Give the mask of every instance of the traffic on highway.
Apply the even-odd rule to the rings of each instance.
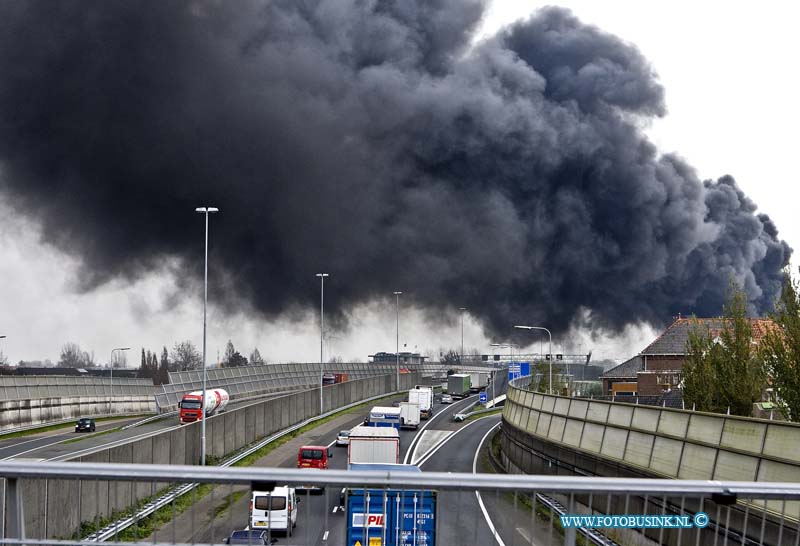
[[[240,489],[218,486],[218,491],[201,499],[190,510],[177,516],[157,531],[157,535],[172,537],[178,542],[218,543],[237,532],[249,530],[267,531],[265,539],[281,544],[375,544],[378,537],[386,544],[395,544],[392,534],[396,523],[404,539],[399,544],[453,544],[452,538],[463,532],[463,521],[469,522],[476,537],[492,537],[475,495],[460,498],[458,514],[450,510],[450,498],[435,491],[397,492],[391,501],[403,505],[401,512],[417,510],[417,517],[407,520],[424,523],[416,528],[405,529],[403,521],[390,518],[383,520],[382,495],[368,497],[370,490],[333,488],[285,487],[280,484],[269,484],[271,489]],[[442,405],[438,394],[429,388],[430,402],[426,409],[428,417],[415,426],[400,420],[399,408],[410,399],[416,399],[420,387],[383,404],[344,414],[297,437],[273,450],[253,465],[287,468],[373,470],[407,468],[413,472],[445,468],[451,471],[473,472],[473,459],[487,430],[495,429],[499,421],[498,414],[464,424],[454,423],[453,416],[474,406],[479,396],[466,392],[453,403]],[[155,534],[142,540],[147,541],[156,538]],[[437,539],[438,532],[445,541]]]

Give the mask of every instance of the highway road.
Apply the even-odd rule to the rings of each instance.
[[[239,488],[243,495],[223,513],[213,516],[221,499],[235,490],[221,485],[215,493],[215,501],[207,497],[200,500],[197,505],[160,530],[156,536],[174,538],[179,542],[218,542],[233,530],[245,528],[248,524],[249,491]],[[327,544],[345,544],[345,517],[339,506],[341,490],[328,488],[323,494],[301,495],[298,524],[292,537],[284,537],[278,534],[279,544],[323,544],[327,539]],[[347,452],[345,448],[338,448],[333,445],[338,430],[351,428],[362,422],[367,413],[364,408],[358,412],[337,417],[335,421],[318,427],[278,448],[259,462],[260,466],[295,468],[297,450],[300,445],[330,444],[334,455],[330,462],[331,468],[347,469]],[[419,430],[401,430],[401,461],[417,449],[417,457],[423,455],[424,445],[418,449],[416,438],[434,430],[451,433],[466,425],[452,422],[453,415],[474,404],[477,400],[477,394],[449,405],[435,404],[433,418],[422,422]],[[153,540],[152,536],[142,539],[146,542]],[[445,453],[444,449],[436,453]]]
[[[132,428],[101,434],[107,431],[125,426],[143,420],[146,416],[116,419],[112,421],[97,422],[95,433],[74,433],[74,423],[68,428],[3,440],[0,435],[0,459],[24,458],[46,460],[64,460],[118,444],[125,443],[142,436],[155,434],[180,426],[177,415],[173,415]],[[227,411],[287,394],[283,393],[274,393],[258,399],[230,402]]]

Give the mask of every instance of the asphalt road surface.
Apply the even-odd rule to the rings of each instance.
[[[210,495],[200,500],[195,506],[162,528],[157,535],[162,540],[176,540],[180,542],[219,542],[232,531],[245,528],[248,524],[249,489],[220,486],[215,489],[213,499]],[[344,544],[346,535],[346,517],[339,507],[341,490],[329,487],[321,494],[300,495],[300,501],[297,526],[289,538],[278,532],[279,545]],[[347,469],[347,448],[338,448],[333,445],[339,430],[348,429],[361,423],[368,412],[365,408],[356,413],[345,414],[298,437],[281,446],[257,463],[257,466],[296,468],[297,448],[302,445],[331,445],[333,456],[330,462],[330,468]],[[477,401],[477,394],[450,405],[435,404],[433,418],[422,422],[419,430],[401,430],[401,461],[415,448],[417,435],[425,431],[436,430],[457,430],[465,425],[452,423],[453,414],[463,411]],[[223,498],[235,493],[242,495],[221,513],[219,507]],[[142,540],[151,541],[155,537],[151,536]]]

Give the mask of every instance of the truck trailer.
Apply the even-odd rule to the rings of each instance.
[[[366,546],[372,544],[414,546],[436,546],[438,517],[437,492],[424,490],[392,490],[355,488],[346,490],[347,524],[347,545],[359,544]],[[410,465],[372,464],[353,464],[351,470],[370,470],[384,472],[421,472],[418,467]]]
[[[471,372],[470,375],[470,388],[471,392],[478,392],[482,390],[488,386],[489,374],[488,372]]]
[[[418,404],[420,409],[420,415],[422,419],[427,419],[433,415],[433,388],[419,385],[409,391],[409,402]]]
[[[400,448],[399,443],[399,434],[396,428],[380,427],[357,426],[351,430],[348,447],[348,469],[352,464],[363,463],[384,463],[395,464],[399,463]]]
[[[448,394],[455,398],[463,398],[469,395],[470,391],[470,374],[453,374],[448,377]]]
[[[203,418],[203,412],[205,416],[210,416],[218,412],[223,412],[229,401],[229,394],[223,389],[216,388],[214,389],[206,389],[206,394],[205,405],[203,401],[202,391],[195,391],[185,394],[178,405],[179,409],[179,420],[181,424],[189,423],[197,421]],[[203,407],[205,411],[201,411]]]
[[[374,406],[370,411],[366,425],[374,427],[390,427],[400,430],[400,408],[392,407]]]

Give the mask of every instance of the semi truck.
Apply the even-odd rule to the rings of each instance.
[[[322,385],[329,385],[341,383],[348,381],[349,377],[347,373],[324,373],[322,379]]]
[[[400,424],[401,428],[412,428],[416,429],[419,427],[421,415],[420,405],[412,402],[401,402],[399,406],[400,412]]]
[[[178,405],[179,409],[179,420],[181,424],[191,423],[202,419],[204,414],[206,416],[211,416],[216,413],[223,411],[229,402],[229,395],[226,390],[218,388],[206,389],[206,394],[205,403],[203,403],[203,391],[195,391],[185,394]]]
[[[470,374],[453,374],[448,377],[448,394],[455,398],[462,398],[467,396],[470,392]]]
[[[384,427],[357,426],[351,430],[348,447],[348,469],[352,464],[363,463],[386,463],[395,464],[399,463],[400,443],[398,430],[394,428]]]
[[[470,392],[478,392],[482,390],[488,386],[489,374],[488,372],[474,372],[470,374]]]
[[[409,402],[418,404],[420,408],[420,415],[422,419],[427,419],[433,415],[433,388],[419,385],[409,391]]]
[[[346,491],[345,499],[347,510],[347,545],[359,544],[366,546],[372,544],[414,546],[435,546],[438,533],[437,491],[420,490],[393,490],[353,488]],[[410,465],[372,464],[352,464],[351,470],[368,470],[384,472],[421,472],[418,467]]]

